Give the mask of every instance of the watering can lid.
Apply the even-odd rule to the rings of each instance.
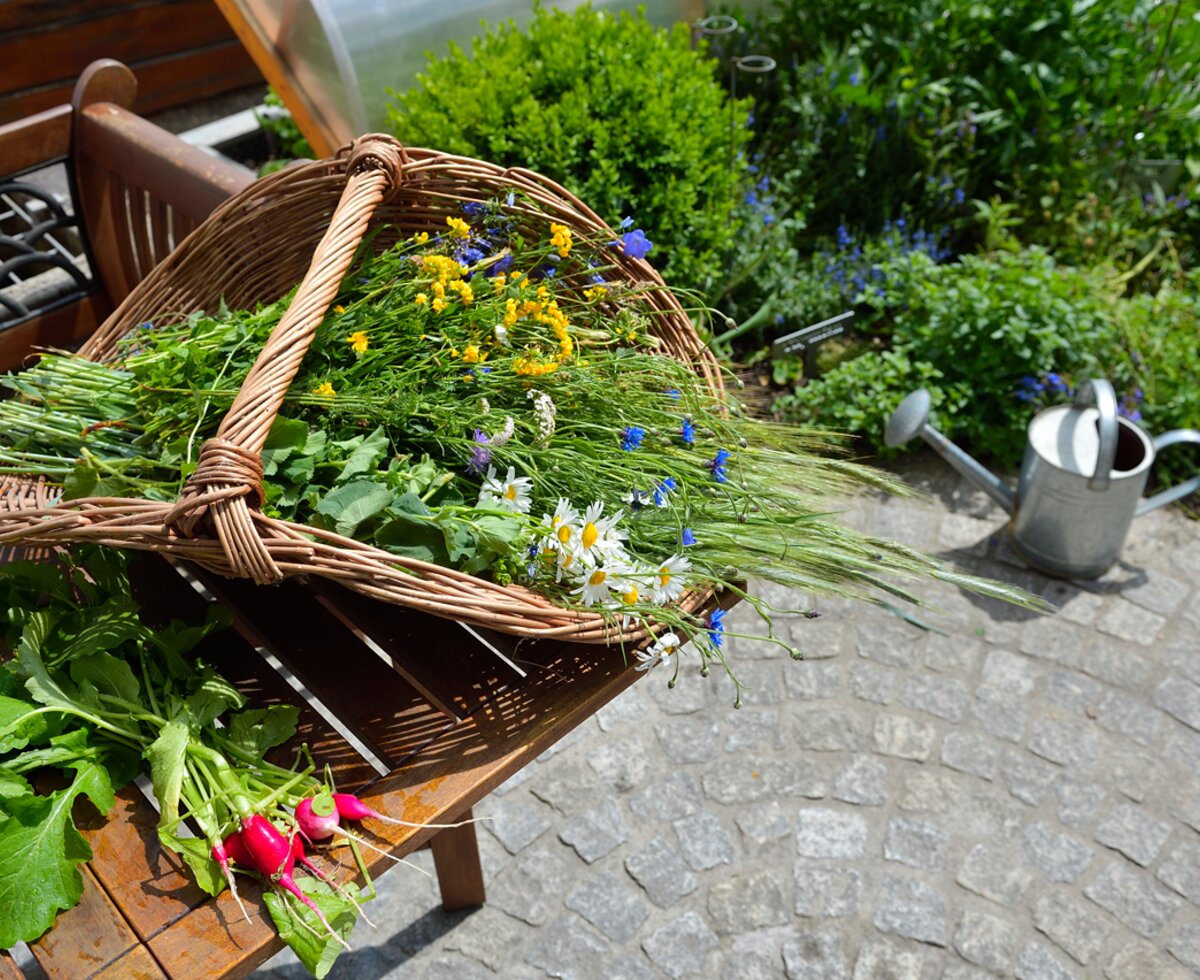
[[[1082,408],[1068,405],[1061,405],[1044,410],[1036,416],[1029,426],[1028,437],[1030,445],[1047,462],[1065,471],[1090,478],[1095,473],[1100,447],[1100,439],[1097,422],[1100,414],[1095,407]]]

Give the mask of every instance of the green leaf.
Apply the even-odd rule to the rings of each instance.
[[[199,838],[191,837],[185,838],[160,828],[158,834],[160,842],[167,848],[179,854],[190,868],[197,883],[208,895],[217,896],[227,886],[224,876],[216,862],[212,859],[209,845]]]
[[[129,664],[124,660],[104,651],[98,651],[87,656],[77,657],[69,663],[69,674],[76,684],[90,683],[97,691],[114,696],[133,703],[140,703],[141,687]]]
[[[281,464],[290,458],[294,453],[305,450],[309,437],[308,425],[304,421],[277,416],[271,427],[262,450],[263,472],[268,476],[275,474]]]
[[[78,767],[76,776],[70,787],[48,796],[26,795],[0,798],[0,909],[6,910],[0,917],[0,948],[7,948],[19,942],[33,941],[50,928],[57,913],[75,906],[82,894],[83,882],[77,866],[91,858],[91,849],[72,823],[71,811],[76,798],[85,794],[91,798],[102,814],[106,814],[115,800],[104,766],[86,762]]]
[[[329,935],[325,927],[313,912],[293,896],[280,890],[269,890],[264,893],[264,899],[281,939],[289,946],[303,965],[319,980],[327,975],[344,947]],[[335,932],[344,939],[351,933],[357,918],[357,909],[349,899],[318,879],[306,876],[296,881],[299,887],[320,909]]]
[[[0,753],[6,753],[23,748],[30,743],[39,744],[46,741],[58,728],[51,716],[44,714],[28,717],[30,712],[36,709],[36,705],[24,700],[4,696],[0,696]]]
[[[396,554],[422,561],[446,565],[450,563],[445,536],[441,528],[429,519],[430,511],[415,494],[405,494],[397,499],[387,511],[393,518],[377,530],[375,538],[377,544]]]
[[[49,674],[42,659],[42,648],[54,623],[53,617],[48,612],[40,612],[31,616],[18,644],[17,659],[27,676],[25,687],[34,700],[43,705],[74,711],[78,703]]]
[[[188,725],[173,720],[162,728],[159,735],[144,752],[151,766],[151,778],[154,792],[160,806],[160,826],[173,826],[178,817],[182,784],[186,771],[185,767],[186,751],[190,737]]]
[[[186,700],[187,718],[193,730],[204,728],[227,710],[241,708],[245,703],[245,698],[226,680],[205,664],[200,666],[201,683]]]
[[[343,484],[355,477],[376,470],[389,448],[389,439],[382,426],[377,426],[353,451],[335,482]]]
[[[232,716],[226,735],[231,741],[246,751],[258,756],[265,754],[267,750],[285,742],[295,734],[300,710],[296,705],[279,705],[242,711]]]
[[[27,750],[7,760],[7,765],[15,772],[29,772],[45,766],[64,768],[83,762],[102,762],[106,755],[105,749],[92,743],[89,729],[80,727],[52,737],[46,747]]]
[[[33,795],[33,789],[25,777],[8,767],[0,767],[0,800],[20,796]],[[4,803],[0,802],[0,812],[3,812]]]
[[[370,480],[359,480],[335,488],[323,497],[317,508],[317,512],[332,519],[337,533],[351,537],[360,524],[384,511],[393,501],[394,495],[388,488]]]

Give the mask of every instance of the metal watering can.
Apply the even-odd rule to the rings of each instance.
[[[931,403],[929,393],[923,388],[907,396],[888,421],[885,437],[887,446],[897,447],[919,435],[953,467],[1012,515],[1009,531],[1013,547],[1030,565],[1051,575],[1070,578],[1092,578],[1100,575],[1117,560],[1133,519],[1200,489],[1200,475],[1145,500],[1141,497],[1157,451],[1178,443],[1200,443],[1200,431],[1180,428],[1152,438],[1136,424],[1118,415],[1116,394],[1108,380],[1094,379],[1080,386],[1074,404],[1044,408],[1031,420],[1016,492],[927,423]]]

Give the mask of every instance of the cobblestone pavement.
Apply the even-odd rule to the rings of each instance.
[[[488,903],[470,913],[442,914],[433,881],[402,867],[380,879],[382,898],[367,909],[380,928],[360,928],[332,976],[345,978],[660,977],[974,980],[978,978],[1150,980],[1200,977],[1200,528],[1173,512],[1139,519],[1118,567],[1091,584],[1053,581],[1023,568],[1002,539],[1003,514],[931,459],[904,474],[933,494],[927,501],[867,500],[847,518],[862,527],[947,555],[970,570],[1016,582],[1051,601],[1053,615],[1030,614],[939,586],[923,590],[946,614],[924,617],[943,632],[924,631],[883,610],[823,600],[820,619],[780,617],[778,627],[816,659],[796,664],[768,643],[735,640],[730,657],[749,692],[735,713],[728,679],[687,674],[672,692],[658,670],[478,806]],[[727,621],[734,630],[763,631],[744,604]],[[303,976],[285,952],[260,976]],[[792,606],[808,606],[801,596],[775,595]]]

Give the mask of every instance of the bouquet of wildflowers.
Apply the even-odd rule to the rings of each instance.
[[[827,516],[831,499],[865,485],[895,489],[883,475],[832,456],[819,433],[755,420],[693,366],[660,352],[651,285],[609,276],[611,249],[639,259],[654,247],[627,219],[615,236],[579,241],[566,226],[546,220],[539,238],[510,219],[513,196],[487,203],[469,202],[435,237],[423,232],[380,249],[365,245],[315,338],[263,451],[264,511],[405,556],[540,590],[561,605],[596,609],[625,629],[658,624],[658,641],[640,655],[643,667],[672,658],[682,636],[698,636],[701,658],[723,660],[723,611],[699,620],[678,601],[687,594],[743,589],[748,578],[768,578],[811,594],[904,595],[895,578],[934,575],[997,593],[1002,587],[963,578],[905,547],[852,532]],[[4,383],[21,397],[0,403],[0,421],[10,438],[0,457],[2,471],[45,474],[62,482],[66,497],[132,495],[173,500],[291,297],[252,311],[212,310],[160,329],[148,324],[125,337],[119,368],[56,353]]]

